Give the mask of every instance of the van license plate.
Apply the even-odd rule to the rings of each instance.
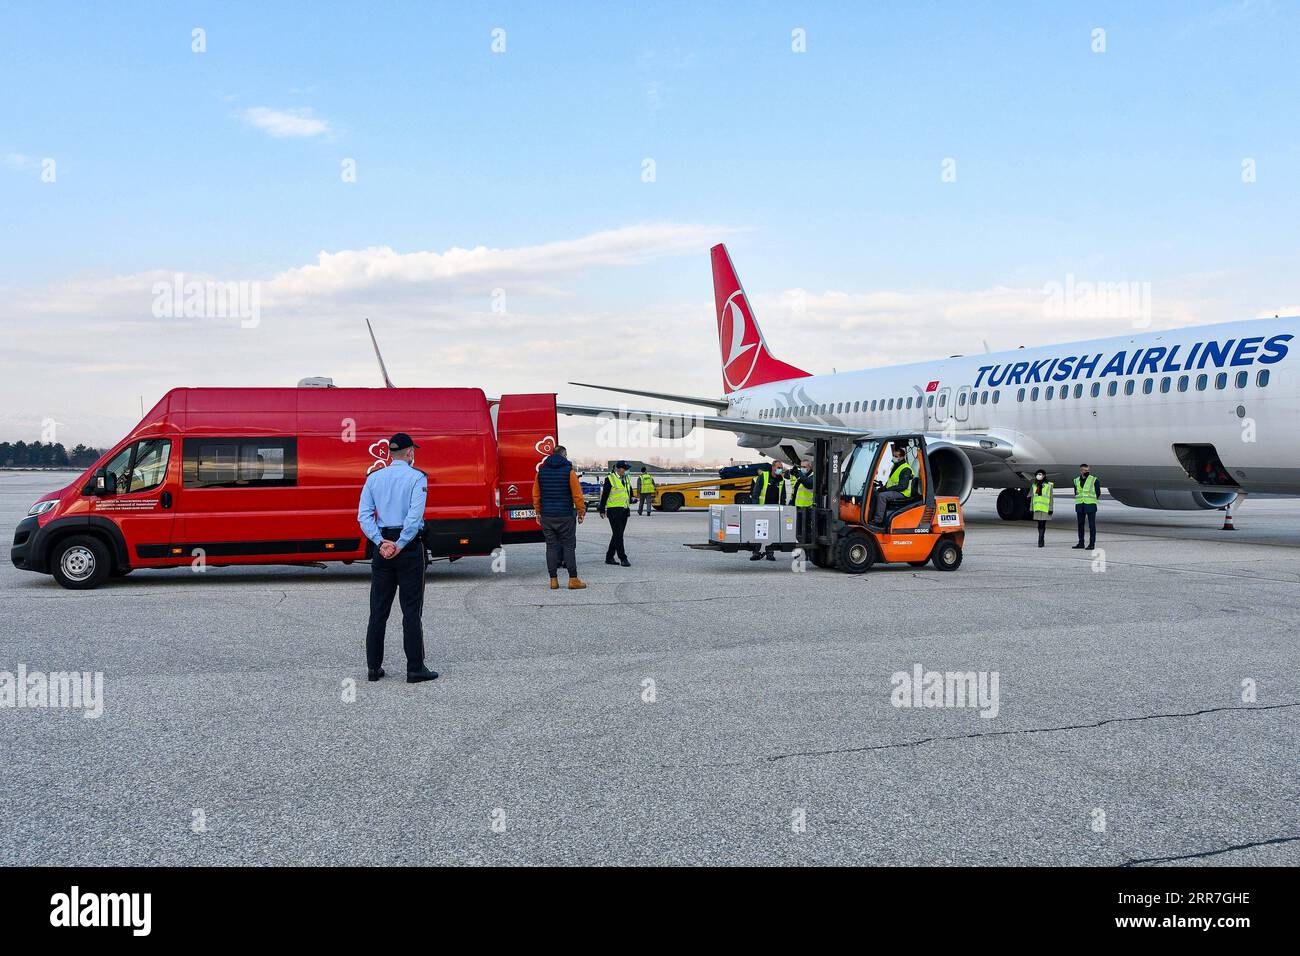
[[[509,509],[509,518],[512,520],[520,520],[535,519],[537,516],[536,510],[531,509]]]

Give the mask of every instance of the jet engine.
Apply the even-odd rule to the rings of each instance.
[[[968,456],[960,447],[943,442],[934,442],[927,445],[935,496],[958,497],[962,502],[966,501],[974,485],[974,469]]]
[[[1219,491],[1159,491],[1143,489],[1122,489],[1108,488],[1109,493],[1118,501],[1127,506],[1136,508],[1166,510],[1210,510],[1223,508],[1235,504],[1240,496],[1238,493]]]

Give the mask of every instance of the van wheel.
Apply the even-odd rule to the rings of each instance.
[[[684,504],[684,496],[679,493],[668,493],[661,496],[659,510],[666,512],[677,512]]]
[[[67,538],[58,543],[52,555],[52,576],[65,589],[86,590],[97,588],[111,574],[112,564],[107,547],[99,538],[78,535]]]
[[[848,574],[860,574],[868,571],[875,561],[875,542],[871,536],[861,533],[850,533],[841,538],[837,545],[835,558],[838,569]]]
[[[962,550],[956,542],[950,539],[943,539],[936,547],[932,557],[933,565],[940,571],[953,571],[959,568],[962,562]]]

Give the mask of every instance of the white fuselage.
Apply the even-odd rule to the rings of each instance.
[[[1196,487],[1177,457],[1175,445],[1211,446],[1243,491],[1300,494],[1300,355],[1289,354],[1300,332],[1300,319],[1291,317],[1195,327],[851,372],[792,379],[732,392],[726,414],[747,419],[769,418],[861,428],[865,431],[919,431],[939,437],[989,436],[1010,444],[1014,452],[1004,460],[975,462],[976,487],[1017,487],[1039,466],[1058,479],[1074,475],[1085,461],[1108,487],[1184,490]],[[751,438],[740,442],[774,457],[787,457],[784,445],[803,455],[807,444]]]

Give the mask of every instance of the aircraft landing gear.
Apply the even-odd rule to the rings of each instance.
[[[997,499],[996,506],[999,517],[1006,521],[1021,520],[1029,518],[1029,506],[1027,493],[1025,489],[1003,489]]]

